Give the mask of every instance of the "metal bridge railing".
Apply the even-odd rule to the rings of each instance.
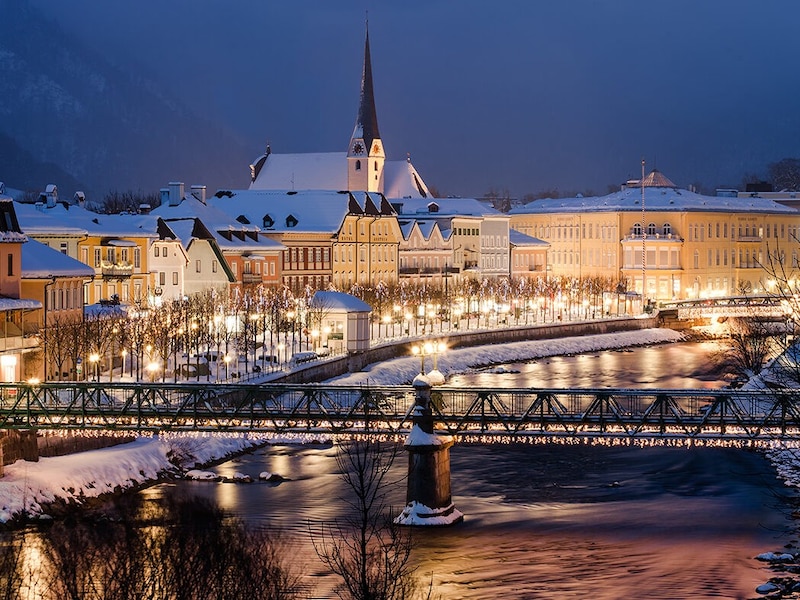
[[[18,429],[160,431],[246,431],[346,433],[369,432],[403,433],[410,429],[414,395],[411,386],[340,386],[316,384],[136,384],[94,383],[0,384],[0,429]],[[494,434],[513,436],[650,439],[663,438],[702,440],[744,440],[764,442],[775,440],[800,440],[800,389],[749,391],[725,389],[708,390],[640,389],[453,388],[441,387],[431,391],[431,407],[440,432],[468,438]]]

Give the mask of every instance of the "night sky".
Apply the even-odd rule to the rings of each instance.
[[[800,157],[800,80],[796,52],[800,7],[798,0],[678,0],[550,1],[405,0],[401,2],[218,0],[141,0],[124,4],[97,0],[32,0],[44,13],[112,59],[155,78],[204,117],[224,123],[260,155],[268,141],[274,152],[345,151],[356,117],[363,52],[365,12],[369,10],[369,26],[380,132],[389,158],[403,158],[408,153],[427,183],[446,195],[480,196],[492,188],[519,196],[547,189],[603,194],[629,177],[638,177],[642,157],[681,186],[696,184],[708,189],[739,184],[747,173],[766,175],[767,165],[784,157]]]

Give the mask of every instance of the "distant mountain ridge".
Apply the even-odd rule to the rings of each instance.
[[[249,183],[247,166],[257,150],[249,148],[227,131],[192,114],[177,100],[165,97],[156,84],[139,75],[125,72],[102,57],[92,53],[22,0],[0,0],[0,130],[8,139],[0,138],[0,180],[23,190],[56,182],[64,194],[71,195],[70,185],[82,185],[88,193],[97,197],[109,190],[157,190],[170,180],[179,179],[214,187],[243,187]],[[54,170],[52,177],[39,180],[42,164],[58,165],[63,171]],[[73,182],[54,181],[64,173],[71,177]],[[7,161],[6,151],[14,153],[15,160]]]

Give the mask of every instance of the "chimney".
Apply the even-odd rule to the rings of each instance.
[[[191,189],[191,194],[198,200],[202,203],[206,204],[206,185],[192,185],[190,189]]]
[[[182,201],[184,197],[184,184],[181,182],[171,182],[168,184],[169,190],[169,206],[178,206]]]
[[[54,184],[48,184],[45,190],[47,206],[49,208],[53,208],[56,204],[58,200],[58,195],[57,186]]]
[[[76,191],[74,195],[75,204],[82,208],[85,208],[85,193],[82,191]]]

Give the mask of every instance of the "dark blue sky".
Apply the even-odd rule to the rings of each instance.
[[[365,9],[369,9],[370,34],[380,132],[389,158],[403,158],[407,152],[427,182],[445,194],[476,196],[492,188],[506,188],[518,196],[549,188],[606,193],[608,186],[638,176],[642,156],[680,185],[737,185],[747,173],[766,173],[766,165],[787,156],[800,157],[800,83],[796,55],[796,28],[800,20],[798,0],[653,0],[540,2],[536,1],[406,0],[399,2],[304,0],[285,2],[258,0],[143,0],[124,4],[97,0],[31,0],[44,12],[118,63],[133,61],[202,115],[224,123],[252,146],[254,159],[269,140],[274,152],[345,151],[356,116],[363,49]]]

